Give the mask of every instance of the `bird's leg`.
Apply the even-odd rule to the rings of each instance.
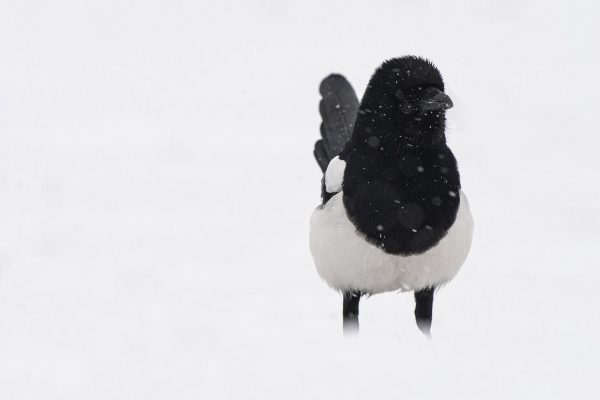
[[[343,296],[343,329],[345,334],[358,332],[359,323],[358,319],[359,311],[359,303],[361,295],[361,291],[346,291]]]
[[[415,290],[414,294],[416,302],[415,314],[416,322],[419,328],[426,336],[431,337],[430,332],[432,321],[432,312],[434,293],[434,287],[428,287],[416,292]]]

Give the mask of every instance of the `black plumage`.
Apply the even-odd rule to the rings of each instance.
[[[387,253],[405,255],[421,254],[436,245],[445,235],[454,222],[459,206],[460,179],[456,159],[446,144],[445,129],[445,109],[453,105],[443,93],[444,85],[441,75],[432,63],[421,58],[409,56],[385,61],[374,73],[357,110],[355,126],[349,138],[339,153],[340,159],[346,161],[343,185],[343,199],[349,218],[364,237]],[[334,90],[329,89],[343,79],[338,75],[331,75],[321,86],[329,95],[322,100],[320,108],[325,121],[330,115],[323,112],[325,102],[346,108],[345,103],[332,101]],[[334,120],[339,121],[326,131],[325,142],[338,144],[345,139],[348,130],[342,130],[341,118],[334,114]],[[325,191],[323,185],[322,196],[324,205],[332,194]],[[332,147],[332,152],[327,154],[333,159],[337,147]],[[344,135],[336,134],[341,129]],[[345,112],[342,117],[349,117]]]
[[[336,228],[328,231],[328,224],[319,220],[319,232],[326,232],[332,238],[328,245],[311,247],[315,263],[330,252],[331,245],[345,249],[324,265],[318,263],[317,268],[322,277],[344,294],[344,327],[358,327],[358,306],[362,294],[377,293],[380,282],[374,274],[386,265],[403,265],[405,257],[414,256],[424,261],[420,283],[414,287],[416,304],[415,315],[419,328],[429,335],[435,286],[448,281],[453,275],[442,281],[436,273],[426,276],[429,266],[445,271],[442,266],[448,262],[457,272],[469,251],[472,234],[472,219],[467,203],[458,234],[463,242],[451,241],[457,250],[447,261],[438,258],[432,259],[429,251],[439,244],[455,223],[461,204],[461,185],[456,158],[446,144],[446,124],[445,111],[453,106],[451,99],[444,93],[444,82],[437,68],[429,61],[419,57],[406,56],[385,61],[374,72],[360,103],[349,83],[340,75],[331,75],[322,82],[320,91],[323,98],[319,107],[323,122],[320,129],[322,138],[316,143],[314,154],[324,174],[322,181],[322,211]],[[361,254],[368,254],[375,263],[375,270],[365,264],[351,267],[349,279],[344,278],[346,265],[354,263],[353,259]],[[339,236],[340,226],[354,227],[356,236],[376,247],[379,253],[373,254],[371,248],[353,240],[352,236]],[[344,209],[343,218],[331,207],[325,207],[332,198],[339,194],[343,202],[333,202],[337,210]],[[352,251],[339,242],[339,238],[354,243]],[[389,281],[387,290],[405,286]],[[411,275],[418,268],[411,264]],[[394,274],[404,271],[402,266]],[[328,268],[336,269],[331,275]]]

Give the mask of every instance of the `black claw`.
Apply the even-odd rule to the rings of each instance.
[[[346,337],[346,335],[350,336],[355,335],[359,332],[359,327],[358,316],[353,317],[355,318],[350,318],[345,316],[343,320],[343,332]]]
[[[419,329],[420,329],[423,334],[429,337],[431,336],[431,332],[430,334],[432,320],[430,319],[422,319],[416,318],[416,322]]]

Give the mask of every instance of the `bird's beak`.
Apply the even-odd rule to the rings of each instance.
[[[444,93],[438,89],[433,87],[430,87],[426,89],[424,94],[420,101],[417,102],[417,106],[420,110],[424,111],[445,110],[449,109],[453,107],[453,103],[449,96]]]

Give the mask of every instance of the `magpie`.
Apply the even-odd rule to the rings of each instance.
[[[309,240],[310,250],[320,277],[331,287],[343,295],[343,333],[358,331],[359,302],[362,296],[394,291],[413,291],[416,303],[415,316],[418,328],[430,338],[434,291],[454,278],[465,261],[471,246],[474,224],[467,199],[461,188],[457,161],[446,142],[446,111],[454,105],[444,90],[444,83],[440,71],[428,60],[414,55],[385,60],[373,73],[360,103],[352,87],[342,75],[333,74],[323,80],[320,86],[321,139],[315,143],[314,155],[324,174],[321,183],[322,202],[311,215]]]

